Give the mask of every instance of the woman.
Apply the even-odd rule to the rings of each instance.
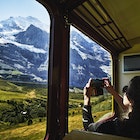
[[[112,119],[108,119],[94,123],[94,121],[92,117],[90,101],[90,98],[93,92],[93,88],[91,85],[91,80],[90,78],[84,89],[84,98],[83,117],[83,123],[85,130],[90,131],[98,132],[103,133],[116,135],[134,138],[136,139],[140,139],[140,76],[135,76],[137,77],[132,78],[130,82],[129,83],[125,96],[125,98],[123,98],[117,94],[117,93],[109,83],[106,79],[104,83],[105,84],[105,88],[112,94],[117,102],[125,111],[129,108],[131,107],[128,117],[121,120],[118,118]],[[128,102],[127,103],[125,102],[126,98]]]

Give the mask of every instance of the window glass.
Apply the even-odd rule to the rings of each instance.
[[[26,140],[32,139],[36,136],[36,139],[41,140],[44,138],[46,130],[46,107],[47,95],[48,65],[49,35],[50,21],[49,16],[47,11],[41,4],[34,0],[5,0],[0,2],[0,14],[1,12],[0,21],[0,139],[6,140],[7,139],[18,139],[18,138]]]
[[[83,88],[88,81],[89,78],[97,79],[102,80],[102,78],[107,78],[111,80],[111,57],[109,53],[96,43],[90,39],[78,30],[72,26],[71,25],[70,38],[70,68],[69,93],[70,91],[69,98],[69,132],[73,129],[79,129],[81,130],[83,128],[82,123],[82,117],[83,97]],[[102,118],[106,115],[106,116],[110,115],[110,113],[112,109],[112,96],[103,88],[98,87],[96,91],[97,91],[98,97],[97,95],[92,97],[91,100],[92,110],[94,121],[96,121]]]

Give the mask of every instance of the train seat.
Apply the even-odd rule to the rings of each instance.
[[[100,133],[95,132],[91,132],[78,130],[72,130],[71,132],[66,135],[63,139],[64,140],[135,140],[131,138],[122,137],[113,135],[112,135]]]

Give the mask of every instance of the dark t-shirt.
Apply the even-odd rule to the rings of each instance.
[[[130,119],[118,120],[120,119],[116,118],[111,120],[106,120],[94,123],[94,121],[92,117],[91,110],[91,106],[84,106],[83,109],[83,123],[85,130],[90,131],[92,131],[102,133],[111,134],[121,136],[128,137],[136,139],[140,139],[140,120],[138,121],[134,121]]]

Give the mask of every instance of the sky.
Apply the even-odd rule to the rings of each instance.
[[[0,21],[3,20],[7,19],[11,16],[15,17],[22,16],[24,17],[31,16],[38,18],[41,22],[48,24],[46,25],[50,24],[50,18],[48,12],[45,8],[45,7],[35,0],[0,0]]]

